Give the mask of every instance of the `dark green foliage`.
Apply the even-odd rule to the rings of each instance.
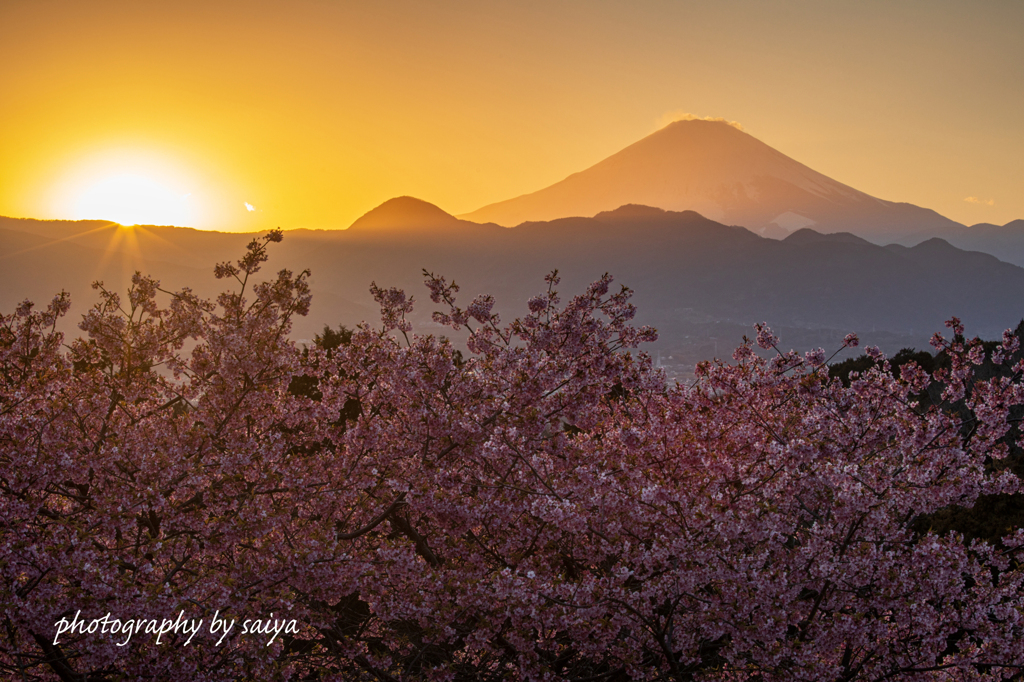
[[[353,331],[341,324],[336,331],[329,326],[325,324],[323,332],[314,336],[314,345],[330,354],[334,350],[344,345],[349,345],[352,339]],[[288,389],[292,395],[305,397],[318,402],[322,399],[322,393],[318,390],[319,378],[308,374],[292,377]],[[303,354],[308,358],[308,348]]]
[[[952,506],[915,520],[916,531],[923,533],[930,531],[940,534],[960,532],[968,542],[978,539],[999,545],[1000,539],[1018,528],[1024,527],[1024,494],[1011,495],[982,495],[971,508]],[[1003,461],[989,461],[988,466],[993,469],[1008,468],[1024,480],[1024,451],[1016,443],[1021,435],[1019,424],[1024,415],[1024,410],[1015,407],[1010,416],[1016,423],[1004,439],[1010,453]],[[951,363],[943,351],[935,355],[905,347],[889,360],[890,372],[898,377],[902,366],[913,360],[929,373],[949,367]],[[985,362],[976,369],[975,379],[981,382],[999,376],[1010,377],[1013,373],[1013,367],[1022,357],[1021,350],[997,366],[990,358],[1001,342],[984,341]],[[923,411],[935,405],[944,410],[959,412],[969,425],[972,416],[963,400],[953,405],[942,400],[944,385],[936,381],[925,393],[913,396]],[[840,379],[848,387],[853,372],[863,373],[877,364],[868,356],[863,355],[829,366],[829,376]],[[1024,319],[1014,332],[1018,339],[1024,339]],[[970,439],[972,432],[968,427],[963,434],[965,440]],[[965,339],[958,337],[954,340],[965,344]]]
[[[353,330],[349,329],[343,325],[339,325],[337,331],[326,325],[322,333],[314,336],[314,342],[316,346],[328,352],[332,351],[342,346],[351,344]]]
[[[889,359],[892,375],[899,377],[899,368],[911,361],[916,363],[929,373],[941,367],[948,366],[949,362],[944,355],[934,356],[926,351],[918,351],[912,348],[903,348],[896,355]],[[876,364],[867,354],[856,357],[829,366],[829,375],[834,378],[839,378],[846,387],[850,385],[850,376],[852,372],[863,373]]]
[[[1024,495],[1016,495],[982,495],[971,508],[955,506],[942,509],[933,514],[918,518],[914,524],[917,532],[923,533],[930,530],[940,535],[952,531],[963,534],[966,542],[978,539],[1000,546],[999,539],[1012,533],[1014,529],[1024,527]]]
[[[325,352],[330,356],[333,351],[352,342],[353,331],[342,325],[338,326],[337,331],[326,325],[323,332],[314,337],[314,345]],[[304,374],[292,377],[288,389],[292,395],[304,397],[319,403],[323,396],[319,388],[321,378],[313,374]],[[336,423],[344,430],[347,422],[356,420],[362,413],[362,406],[360,400],[354,396],[348,398],[341,409]],[[309,359],[309,353],[307,348],[304,352],[304,358]],[[310,369],[316,369],[310,365]]]
[[[305,397],[315,401],[319,402],[323,395],[318,391],[319,379],[315,377],[307,375],[293,376],[288,386],[288,390],[292,395]]]

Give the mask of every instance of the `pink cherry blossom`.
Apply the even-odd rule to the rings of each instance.
[[[1008,371],[982,380],[983,352],[953,320],[954,342],[935,337],[950,367],[934,377],[912,362],[895,377],[885,361],[844,384],[828,376],[823,349],[762,359],[747,342],[725,361],[702,362],[692,386],[671,385],[638,346],[657,337],[654,329],[633,327],[629,289],[614,290],[607,274],[562,306],[553,272],[525,316],[502,326],[487,295],[460,309],[455,284],[425,272],[436,321],[467,333],[465,358],[448,339],[412,333],[413,300],[400,290],[372,286],[384,326],[360,325],[341,346],[298,350],[288,337],[293,316],[309,312],[308,273],[281,272],[264,282],[257,277],[280,231],[253,241],[242,259],[214,270],[234,286],[212,303],[138,274],[125,297],[98,286],[99,301],[81,320],[86,337],[66,343],[54,326],[70,304],[61,294],[42,312],[27,303],[0,319],[0,670],[13,679],[692,680],[993,680],[1018,678],[1024,662],[1024,531],[1016,527],[992,543],[930,530],[926,521],[944,510],[971,507],[983,496],[1020,494],[1020,483],[1004,464],[1017,444],[1024,393],[1016,336],[1005,335],[999,351]],[[171,619],[183,612],[205,623],[196,637],[135,633],[129,643],[100,632],[55,632],[61,619]],[[241,635],[241,623],[273,615],[298,622],[297,633]],[[208,630],[215,615],[239,621],[221,644]],[[774,349],[780,342],[766,325],[757,325],[757,345]]]

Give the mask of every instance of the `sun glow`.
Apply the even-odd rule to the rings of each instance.
[[[76,199],[74,207],[75,217],[81,219],[106,219],[125,225],[147,224],[188,226],[194,224],[195,217],[190,193],[181,193],[144,175],[123,174],[105,178],[85,188]]]
[[[199,179],[173,152],[156,149],[139,149],[122,145],[93,150],[63,161],[64,171],[50,186],[50,208],[55,217],[79,220],[86,219],[112,221],[125,226],[140,225],[170,225],[186,227],[206,227],[209,199],[204,189],[208,183]]]

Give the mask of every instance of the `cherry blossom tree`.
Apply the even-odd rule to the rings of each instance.
[[[613,291],[608,275],[563,305],[554,273],[522,317],[503,325],[487,295],[459,307],[457,285],[425,272],[435,320],[466,339],[466,358],[444,337],[416,335],[407,318],[414,304],[401,290],[372,287],[383,322],[301,350],[288,339],[292,318],[310,309],[306,272],[256,282],[279,230],[253,241],[243,259],[215,268],[234,288],[212,303],[137,274],[125,298],[98,285],[100,300],[80,322],[86,337],[66,344],[55,325],[70,303],[61,294],[42,312],[27,303],[0,320],[0,493],[1,669],[14,679],[155,679],[720,680],[1019,679],[1024,665],[1024,530],[1011,528],[994,543],[928,529],[925,522],[941,509],[972,506],[981,495],[1018,495],[1020,482],[1003,464],[1019,447],[1024,364],[1013,333],[989,354],[953,320],[954,340],[935,337],[950,366],[931,375],[912,362],[895,374],[875,348],[876,365],[845,383],[829,377],[824,351],[782,353],[770,329],[759,325],[756,344],[777,354],[767,361],[746,341],[728,362],[703,363],[693,386],[670,385],[637,346],[656,337],[652,329],[632,327],[628,289]],[[125,622],[204,619],[197,632],[87,628],[104,617]],[[1005,372],[980,382],[975,374],[984,361],[1003,365]],[[299,625],[242,633],[244,620]]]

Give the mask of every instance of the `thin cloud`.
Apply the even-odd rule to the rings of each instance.
[[[676,110],[663,114],[656,122],[657,128],[660,129],[674,122],[695,120],[721,122],[742,131],[743,127],[738,121],[729,121],[723,117],[699,116],[680,110]]]
[[[994,206],[995,203],[993,199],[989,199],[985,200],[973,196],[969,196],[964,199],[965,202],[973,204],[981,205]]]
[[[256,210],[254,206],[251,204],[247,202],[243,202],[247,210],[247,211],[252,212]]]

